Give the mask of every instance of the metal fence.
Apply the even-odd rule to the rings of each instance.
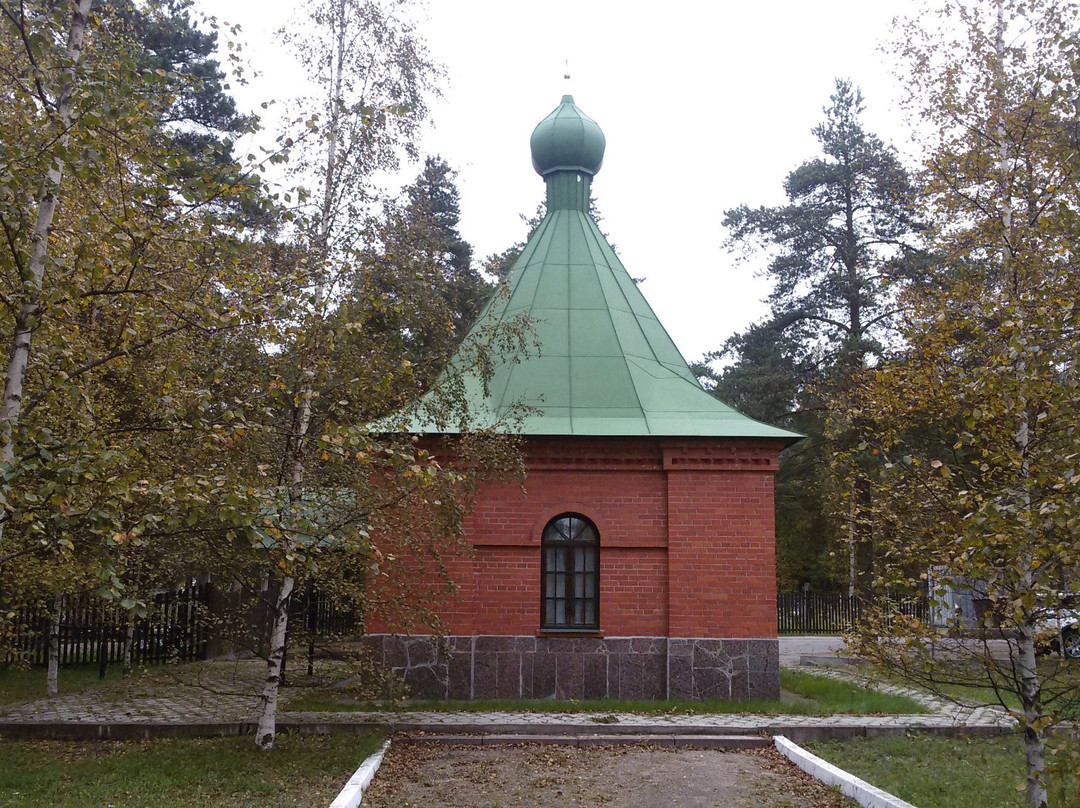
[[[148,604],[146,617],[138,617],[121,608],[119,604],[89,594],[65,595],[60,600],[58,634],[58,662],[61,666],[87,664],[107,665],[122,662],[130,633],[132,664],[143,665],[171,661],[191,661],[205,658],[207,643],[207,619],[212,588],[208,583],[156,594]],[[49,635],[54,616],[52,608],[45,606],[27,606],[15,610],[5,622],[5,636],[0,639],[8,664],[17,659],[33,665],[45,664],[48,660]]]
[[[332,597],[308,586],[302,596],[293,596],[290,623],[290,632],[298,632],[302,628],[305,634],[311,637],[326,637],[347,635],[357,633],[360,623],[357,612],[352,609],[344,607]]]
[[[796,593],[792,594],[777,594],[777,622],[779,634],[838,634],[850,631],[861,620],[861,605],[858,596]],[[926,620],[929,616],[928,604],[925,598],[912,598],[888,601],[894,614]]]
[[[250,642],[254,651],[265,636],[269,617],[264,602],[216,589],[210,582],[171,591],[158,592],[147,605],[147,616],[139,618],[116,603],[88,594],[64,595],[60,602],[58,634],[58,663],[62,666],[94,664],[103,668],[124,662],[125,648],[130,636],[132,665],[139,666],[169,662],[186,662],[205,659],[222,651],[214,649],[244,647]],[[37,666],[47,664],[50,630],[54,617],[54,606],[34,605],[10,610],[0,622],[0,664],[23,663]],[[360,622],[356,612],[344,608],[325,595],[311,589],[292,599],[289,636],[298,638],[338,636],[355,632]],[[237,632],[235,622],[247,623],[247,630]],[[224,618],[230,612],[232,620]]]

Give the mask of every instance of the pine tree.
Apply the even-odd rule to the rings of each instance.
[[[459,341],[466,334],[493,289],[474,267],[472,246],[462,237],[458,229],[460,218],[459,193],[455,183],[456,174],[446,161],[437,155],[426,157],[423,169],[413,184],[406,189],[405,219],[407,224],[426,236],[426,247],[439,270],[445,285],[442,292],[448,303],[454,322],[454,331]]]
[[[729,245],[747,255],[770,254],[766,273],[774,282],[768,319],[729,339],[724,348],[705,359],[733,359],[732,364],[714,375],[716,395],[758,418],[804,432],[811,438],[789,449],[778,480],[778,537],[781,580],[789,586],[803,582],[823,585],[840,572],[828,553],[836,549],[841,530],[826,517],[827,456],[822,448],[823,420],[820,399],[826,389],[845,385],[853,373],[880,356],[893,327],[895,282],[904,278],[921,257],[914,238],[919,226],[912,219],[913,185],[894,152],[860,123],[864,99],[849,81],[838,80],[823,122],[813,129],[823,153],[792,171],[784,181],[787,205],[752,209],[744,205],[725,213]],[[866,575],[870,562],[868,539],[862,538],[860,567]]]

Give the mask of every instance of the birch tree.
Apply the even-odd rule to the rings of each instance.
[[[387,425],[394,411],[426,389],[434,393],[426,401],[445,412],[459,412],[460,388],[435,384],[434,368],[415,368],[417,343],[446,345],[456,332],[449,306],[452,277],[445,272],[443,248],[426,249],[403,235],[409,218],[386,204],[375,182],[376,174],[415,154],[414,143],[440,72],[412,27],[409,4],[398,0],[323,0],[312,7],[310,33],[288,35],[320,93],[302,117],[305,128],[289,135],[293,173],[308,189],[300,192],[292,240],[280,249],[281,267],[298,278],[291,317],[278,321],[263,337],[272,349],[263,365],[265,376],[253,383],[245,418],[252,432],[243,455],[257,458],[266,497],[261,567],[275,579],[265,681],[261,696],[256,744],[265,750],[273,747],[291,600],[301,583],[333,584],[335,593],[370,615],[393,615],[395,625],[438,630],[436,595],[454,588],[443,562],[447,555],[465,551],[460,520],[476,484],[486,476],[517,467],[512,440],[494,434],[461,436],[453,447],[425,445]],[[404,593],[394,582],[425,582]],[[381,418],[378,435],[364,425]],[[467,458],[468,472],[454,457]]]
[[[14,433],[22,414],[26,373],[31,354],[33,336],[41,321],[45,272],[54,220],[63,185],[67,151],[71,143],[74,118],[73,98],[78,86],[80,64],[92,0],[78,0],[74,3],[60,4],[54,13],[60,20],[67,19],[66,42],[61,49],[51,36],[57,28],[46,7],[5,1],[0,7],[5,23],[13,28],[23,52],[8,66],[22,65],[31,72],[8,85],[9,99],[32,104],[45,112],[43,116],[33,116],[28,125],[47,128],[52,147],[46,149],[38,164],[33,206],[33,225],[29,235],[29,254],[19,261],[19,280],[14,299],[9,303],[16,311],[8,350],[3,399],[0,403],[0,463],[9,464],[15,460]]]
[[[188,149],[180,130],[208,124],[175,105],[186,91],[220,77],[215,62],[195,59],[214,50],[211,37],[184,51],[190,69],[203,70],[202,79],[181,71],[159,42],[151,64],[144,30],[116,11],[123,3],[24,2],[0,2],[0,119],[4,132],[0,155],[0,329],[9,343],[0,438],[0,561],[5,605],[13,605],[89,585],[133,607],[120,576],[117,556],[138,544],[145,560],[183,559],[193,575],[203,569],[191,538],[204,512],[227,513],[209,455],[225,434],[214,381],[223,371],[208,361],[254,321],[275,315],[276,281],[258,273],[265,265],[240,259],[252,250],[238,235],[248,211],[261,207],[254,183],[229,156],[222,141],[207,140],[205,149]],[[166,25],[165,14],[185,4],[141,4],[138,19]],[[180,569],[160,564],[154,580],[172,582]],[[183,34],[186,16],[172,28]]]
[[[298,325],[282,335],[282,345],[293,365],[280,383],[292,394],[280,474],[285,496],[274,535],[284,553],[280,583],[272,605],[266,677],[260,700],[256,746],[269,750],[274,744],[278,698],[292,595],[297,581],[293,566],[301,549],[305,487],[312,485],[305,461],[311,453],[309,434],[317,389],[325,379],[326,321],[339,300],[352,251],[363,244],[363,224],[372,203],[372,175],[376,170],[395,166],[399,148],[408,146],[426,111],[425,100],[434,70],[408,26],[391,17],[379,3],[327,0],[311,8],[312,34],[282,34],[303,62],[314,84],[325,88],[325,96],[314,99],[302,147],[294,155],[295,173],[314,182],[310,204],[299,213],[300,260],[310,268],[309,283],[300,302],[301,312]]]
[[[941,262],[903,293],[905,348],[880,368],[863,373],[851,399],[834,401],[835,411],[866,425],[862,443],[841,459],[840,467],[861,469],[875,496],[871,507],[851,506],[882,537],[884,562],[876,581],[881,592],[914,593],[926,588],[932,566],[935,580],[976,588],[990,604],[973,641],[949,643],[951,662],[941,663],[933,627],[881,612],[860,641],[863,651],[931,687],[958,680],[996,689],[1024,737],[1027,805],[1048,805],[1048,745],[1051,726],[1076,712],[1076,683],[1065,669],[1036,655],[1038,626],[1063,605],[1062,594],[1077,587],[1080,564],[1080,438],[1075,427],[1080,398],[1080,315],[1075,248],[1080,231],[1080,166],[1077,162],[1080,59],[1077,6],[1069,2],[992,2],[947,2],[936,17],[906,23],[901,53],[910,71],[911,97],[928,137],[925,162],[925,212]]]

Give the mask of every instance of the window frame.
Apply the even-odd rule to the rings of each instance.
[[[568,511],[557,514],[547,521],[541,533],[540,594],[540,631],[546,633],[600,633],[600,533],[594,521],[579,512]],[[550,569],[549,558],[558,559],[553,553],[561,554],[562,565],[555,561],[555,569]],[[590,575],[592,584],[591,594],[577,594],[579,581],[582,591],[587,591]],[[566,531],[560,529],[557,524],[563,520],[571,520]],[[555,582],[556,593],[549,595],[549,580]],[[564,619],[559,623],[555,618],[561,609]],[[579,528],[574,529],[574,521],[582,523]],[[582,619],[576,619],[580,605]],[[561,594],[557,579],[562,578]],[[590,613],[593,619],[589,621],[585,619]],[[550,604],[552,619],[548,620]]]

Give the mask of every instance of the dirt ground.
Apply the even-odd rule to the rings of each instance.
[[[433,808],[548,808],[552,805],[615,808],[713,808],[837,808],[856,805],[799,770],[772,748],[732,751],[660,748],[645,746],[576,747],[528,744],[492,747],[399,743],[393,745],[362,801],[367,808],[402,808],[409,805]]]

